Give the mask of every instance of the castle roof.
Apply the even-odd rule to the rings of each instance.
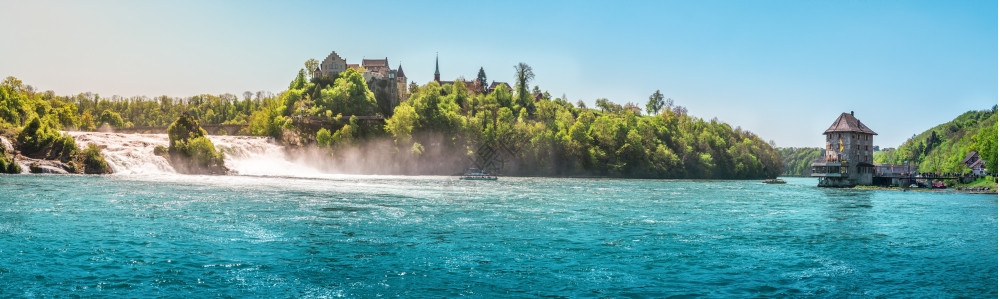
[[[396,76],[399,77],[406,77],[403,71],[401,64],[400,64],[397,71],[396,72]]]
[[[492,91],[496,89],[497,87],[502,86],[508,90],[513,90],[510,85],[505,82],[501,82],[493,81],[490,85],[488,89],[488,91],[492,92]]]
[[[835,121],[823,134],[838,132],[852,132],[876,135],[878,134],[870,129],[854,116],[853,111],[850,113],[842,113]]]
[[[438,60],[438,58],[436,54],[435,63],[435,75],[440,75]]]
[[[364,67],[384,67],[388,68],[389,64],[388,63],[388,59],[386,58],[384,59],[363,59],[361,65]]]
[[[332,53],[323,61],[330,60],[330,61],[339,60],[344,61],[344,59],[339,56],[335,51],[330,52]]]
[[[502,85],[508,88],[508,89],[512,89],[511,88],[509,84],[505,82],[501,82],[493,81],[489,87],[491,89],[493,89],[497,87]]]

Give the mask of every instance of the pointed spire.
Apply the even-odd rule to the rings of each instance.
[[[434,79],[436,82],[440,82],[440,75],[438,59],[438,55],[436,52],[435,59],[435,68]]]

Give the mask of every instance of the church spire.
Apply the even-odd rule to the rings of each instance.
[[[436,52],[435,61],[435,68],[434,79],[436,82],[440,82],[440,75],[438,59],[438,55]]]

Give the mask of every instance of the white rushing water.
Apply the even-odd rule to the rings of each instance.
[[[14,148],[11,142],[9,141],[4,137],[0,136],[0,146],[3,146],[4,150],[8,153],[10,153],[14,152]]]
[[[106,160],[115,174],[126,175],[134,174],[143,175],[172,174],[177,173],[164,157],[154,155],[154,147],[168,145],[168,138],[166,134],[131,134],[88,132],[66,132],[74,137],[79,147],[86,148],[88,144],[94,144],[102,148]],[[263,137],[237,136],[208,136],[218,149],[224,153],[226,166],[242,175],[293,176],[309,176],[319,174],[318,170],[303,164],[293,162],[286,155],[283,147],[273,143]]]

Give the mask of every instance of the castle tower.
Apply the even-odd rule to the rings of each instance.
[[[434,81],[440,83],[440,75],[438,59],[438,55],[436,53],[435,62],[435,66]]]
[[[397,92],[399,98],[397,103],[406,101],[409,97],[409,93],[407,83],[407,79],[405,74],[402,68],[401,63],[396,71],[396,83],[398,94]]]
[[[856,185],[868,185],[872,184],[874,170],[873,159],[873,136],[878,134],[854,117],[854,112],[849,113],[842,113],[828,129],[823,133],[826,137],[825,155],[823,161],[812,164],[813,168],[812,177],[819,177],[819,187],[852,187]]]

